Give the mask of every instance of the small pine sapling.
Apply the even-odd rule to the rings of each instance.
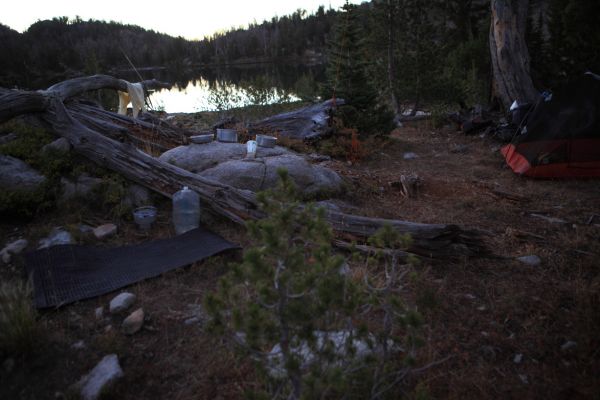
[[[217,333],[224,333],[257,362],[261,376],[265,378],[265,389],[272,398],[314,398],[326,395],[333,398],[370,389],[377,395],[386,391],[386,386],[401,377],[393,371],[397,363],[390,355],[402,347],[397,345],[395,323],[400,322],[410,328],[418,326],[396,296],[396,286],[403,274],[388,281],[384,289],[376,288],[370,282],[353,279],[347,272],[343,257],[334,254],[331,244],[333,237],[331,228],[325,218],[325,210],[298,203],[294,184],[285,170],[279,171],[281,180],[278,189],[261,193],[257,196],[261,209],[267,214],[264,219],[248,223],[248,232],[256,244],[246,250],[241,264],[233,266],[231,272],[220,281],[217,291],[205,298],[206,307],[212,318],[210,326]],[[371,316],[365,313],[366,309],[372,309],[375,315],[384,314],[384,323],[378,334],[371,333],[366,322]],[[382,231],[372,243],[385,243],[387,231]],[[390,267],[396,270],[398,262],[392,256]],[[406,372],[408,367],[403,366],[401,371]]]

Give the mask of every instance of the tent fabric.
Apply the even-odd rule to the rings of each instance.
[[[26,269],[33,283],[35,305],[39,308],[57,307],[77,301],[102,295],[134,283],[157,276],[166,272],[204,259],[224,251],[240,247],[201,226],[176,237],[114,248],[107,248],[84,245],[60,245],[35,251],[26,255]]]
[[[511,143],[501,150],[508,164],[515,173],[533,177],[549,178],[556,177],[600,177],[600,80],[594,74],[587,74],[576,81],[555,92],[549,100],[541,96],[521,126]]]
[[[131,101],[132,107],[133,117],[136,119],[140,111],[145,112],[144,93],[143,87],[141,83],[133,83],[127,82],[127,86],[128,90],[127,93],[125,92],[118,91],[119,98],[119,102],[118,113],[122,115],[126,115],[127,111],[127,106]]]

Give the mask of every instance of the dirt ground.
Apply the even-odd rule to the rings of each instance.
[[[434,129],[425,124],[397,129],[388,141],[377,146],[365,160],[350,166],[345,160],[326,163],[346,178],[350,188],[340,201],[356,208],[356,213],[428,223],[454,223],[488,231],[487,244],[498,257],[465,259],[458,262],[423,262],[418,280],[410,286],[408,296],[414,301],[425,318],[424,347],[419,351],[418,366],[445,360],[413,375],[406,384],[407,397],[414,398],[416,393],[427,393],[432,398],[599,398],[600,386],[600,215],[600,190],[598,180],[535,180],[517,176],[504,167],[498,144],[487,137],[465,136],[450,129]],[[130,337],[118,331],[123,315],[97,320],[93,310],[101,305],[106,309],[113,294],[40,313],[45,335],[36,354],[16,359],[13,371],[0,371],[0,399],[61,399],[67,389],[107,354],[117,353],[125,375],[105,397],[111,399],[233,399],[243,397],[243,391],[256,385],[252,363],[237,358],[221,339],[206,334],[198,324],[185,325],[195,308],[239,254],[226,254],[135,285],[127,289],[137,295],[136,307],[143,307],[148,317],[142,331]],[[171,235],[169,201],[160,203],[158,222],[150,237],[138,233],[132,223],[121,223],[119,234],[107,244],[131,243]],[[26,226],[1,225],[0,238],[3,242],[22,233],[26,237],[41,226],[62,226],[65,212],[41,216]],[[416,198],[404,198],[395,184],[402,174],[416,173],[424,182]],[[228,239],[244,245],[246,240],[239,228],[208,218],[205,223]],[[534,267],[517,261],[513,257],[533,254],[540,256],[542,263]],[[563,219],[565,223],[552,223],[531,214]],[[86,348],[76,350],[72,345],[83,339]],[[404,160],[404,153],[414,152],[418,158]],[[2,271],[3,280],[20,271]]]

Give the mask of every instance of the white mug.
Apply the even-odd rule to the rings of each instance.
[[[256,153],[257,147],[257,142],[253,140],[249,140],[246,144],[247,144],[247,154]]]

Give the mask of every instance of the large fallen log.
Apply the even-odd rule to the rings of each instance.
[[[108,82],[110,88],[115,81],[95,76],[87,80],[83,78],[65,82],[40,92],[31,92],[0,89],[0,123],[20,114],[35,113],[55,133],[67,139],[76,151],[89,159],[163,195],[170,197],[184,185],[196,191],[206,207],[219,215],[237,223],[243,223],[249,219],[257,219],[265,217],[258,208],[254,192],[239,189],[210,180],[159,160],[139,150],[132,142],[115,140],[123,133],[118,127],[107,124],[98,127],[81,115],[80,105],[70,110],[68,104],[76,104],[69,98],[89,89],[99,89],[101,84]],[[463,228],[453,224],[421,224],[403,221],[369,218],[329,210],[327,217],[333,228],[343,239],[363,241],[384,225],[390,224],[401,233],[409,233],[413,239],[413,246],[407,251],[421,256],[433,258],[453,258],[488,254],[488,250],[481,239],[481,232]]]
[[[307,141],[311,141],[332,133],[333,127],[332,113],[337,105],[343,105],[345,100],[339,99],[334,100],[329,100],[293,111],[275,115],[253,123],[248,124],[249,131],[263,133],[275,136]]]

